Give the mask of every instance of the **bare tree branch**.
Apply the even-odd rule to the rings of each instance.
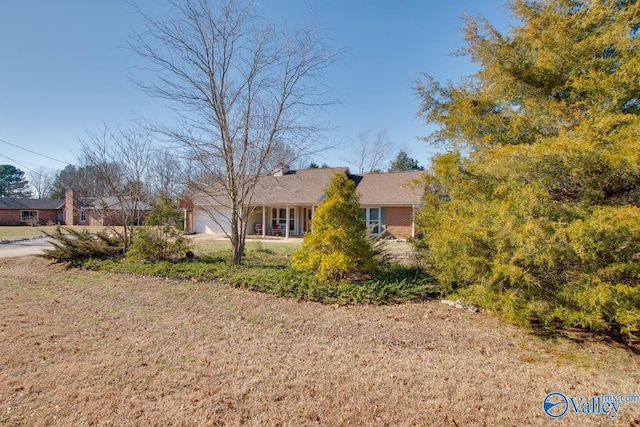
[[[181,146],[189,162],[196,165],[198,172],[190,184],[200,195],[199,206],[205,205],[212,219],[228,223],[223,227],[233,246],[235,263],[241,263],[254,189],[260,177],[272,172],[278,163],[289,163],[302,156],[326,147],[319,138],[321,129],[310,118],[310,111],[335,103],[327,94],[322,83],[323,72],[341,57],[341,52],[327,49],[317,29],[308,27],[295,32],[287,32],[263,23],[256,14],[257,8],[253,1],[231,0],[169,0],[174,12],[169,19],[156,19],[137,9],[147,20],[148,31],[135,37],[130,44],[131,48],[155,67],[157,81],[138,83],[147,94],[169,100],[180,118],[178,126],[157,128]]]
[[[101,200],[104,206],[108,206],[107,198],[115,198],[119,209],[119,218],[123,223],[123,231],[124,251],[126,252],[131,234],[130,229],[131,225],[139,221],[140,204],[146,197],[146,190],[144,182],[152,157],[152,140],[150,134],[139,126],[126,129],[118,127],[112,128],[105,124],[99,131],[87,133],[87,138],[81,141],[81,148],[80,161],[83,167],[89,167],[109,193],[96,198]]]
[[[50,197],[56,176],[55,170],[41,166],[40,166],[28,172],[28,179],[34,195],[38,199],[42,199]]]
[[[394,147],[389,138],[388,133],[386,130],[380,130],[373,136],[371,130],[364,131],[359,134],[353,145],[351,162],[357,167],[359,173],[370,173],[381,170],[383,164],[387,163]]]

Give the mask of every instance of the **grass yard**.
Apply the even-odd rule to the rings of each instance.
[[[554,422],[542,412],[542,401],[548,392],[559,391],[572,396],[589,398],[603,394],[640,394],[640,358],[622,347],[600,341],[545,340],[504,324],[491,315],[458,310],[435,301],[384,306],[339,306],[285,299],[207,282],[179,281],[65,268],[34,257],[0,259],[0,424],[32,426],[103,425],[446,425],[639,425],[640,403],[624,403],[614,421],[603,415],[569,414]]]
[[[270,238],[262,239],[250,235],[246,240],[246,251],[264,250],[273,251],[279,253],[291,254],[300,247],[302,243],[302,239],[298,238],[285,239],[281,238]],[[198,234],[189,236],[196,251],[203,253],[211,253],[231,249],[230,241],[220,235],[208,234]]]

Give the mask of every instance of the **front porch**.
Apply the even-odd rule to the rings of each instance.
[[[249,220],[247,234],[254,236],[260,236],[264,238],[271,236],[278,237],[302,236],[303,234],[311,231],[311,223],[315,210],[315,206],[260,206],[255,209]]]

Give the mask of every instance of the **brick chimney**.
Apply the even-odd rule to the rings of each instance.
[[[75,203],[74,196],[74,191],[71,189],[65,191],[65,204],[64,209],[65,217],[64,215],[65,225],[74,225],[74,213],[75,215],[74,208]]]

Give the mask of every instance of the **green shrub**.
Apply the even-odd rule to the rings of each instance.
[[[182,231],[184,227],[184,222],[183,213],[175,203],[168,197],[161,194],[159,203],[155,204],[152,208],[144,223],[145,225],[156,226],[172,226]]]
[[[343,174],[336,174],[326,191],[326,197],[315,211],[311,226],[313,232],[305,234],[301,248],[293,254],[292,266],[297,269],[315,274],[318,279],[335,281],[346,278],[361,278],[370,274],[374,267],[374,252],[368,237],[365,223],[361,218],[360,206],[354,182]]]
[[[543,188],[534,183],[511,182],[506,191],[501,185],[504,175],[498,179],[480,178],[476,170],[467,170],[474,179],[468,179],[448,185],[456,190],[456,199],[440,199],[435,193],[427,194],[424,208],[419,212],[419,226],[423,236],[417,243],[425,250],[428,271],[435,275],[444,289],[461,299],[500,314],[510,322],[522,325],[536,324],[546,328],[575,327],[619,337],[628,342],[640,341],[640,208],[628,205],[610,206],[558,205]],[[444,187],[443,182],[434,181],[446,176],[445,168],[458,169],[459,165],[446,164],[447,159],[436,159],[437,175],[431,175],[432,188]]]
[[[346,281],[332,282],[321,280],[312,274],[291,268],[288,259],[277,254],[247,253],[243,266],[236,266],[229,262],[230,252],[228,251],[192,259],[161,261],[154,263],[141,263],[128,260],[87,261],[82,265],[89,269],[138,274],[182,280],[201,281],[218,281],[235,287],[287,297],[326,303],[349,304],[387,304],[421,300],[440,293],[435,281],[421,270],[390,264],[383,264],[375,273],[372,279],[355,283]]]
[[[142,261],[161,261],[176,258],[185,257],[191,248],[190,241],[179,231],[183,228],[182,213],[174,203],[167,196],[161,196],[160,202],[152,207],[151,211],[145,220],[144,226],[135,230],[132,239],[132,243],[126,255],[128,259]]]
[[[96,234],[91,234],[88,230],[76,231],[70,228],[64,227],[57,227],[54,233],[50,234],[45,232],[45,234],[53,240],[52,244],[55,249],[47,249],[43,251],[42,257],[53,259],[58,262],[64,262],[77,263],[87,259],[94,258],[102,259],[118,257],[122,256],[123,250],[123,241],[120,235],[108,232],[106,229]]]
[[[144,226],[136,229],[132,238],[132,244],[127,252],[126,257],[131,260],[146,261],[159,261],[177,258],[184,257],[191,248],[190,241],[178,230],[170,226]]]

